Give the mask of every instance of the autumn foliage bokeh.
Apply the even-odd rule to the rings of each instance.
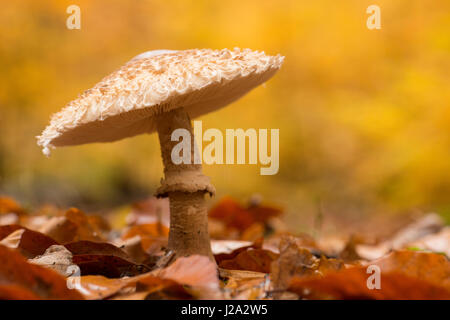
[[[412,208],[431,210],[447,215],[450,211],[450,108],[450,39],[450,4],[447,0],[431,1],[376,1],[381,8],[382,30],[366,29],[366,8],[373,2],[354,0],[336,2],[332,0],[308,1],[288,0],[132,1],[80,0],[74,1],[4,1],[0,13],[0,193],[11,194],[26,204],[49,202],[61,205],[91,206],[99,208],[126,203],[154,192],[162,175],[162,167],[156,135],[142,136],[110,144],[92,145],[56,150],[50,159],[44,158],[34,139],[45,126],[51,114],[134,56],[144,51],[158,49],[246,47],[286,56],[282,70],[270,81],[231,106],[201,118],[204,128],[280,128],[280,172],[273,176],[259,176],[259,166],[241,165],[205,165],[203,169],[217,187],[219,198],[226,193],[241,198],[256,192],[286,208],[286,217],[294,227],[307,221],[301,217],[314,216],[321,210],[335,214],[397,212]],[[81,7],[81,30],[68,30],[65,25],[67,17],[66,7],[74,3]]]

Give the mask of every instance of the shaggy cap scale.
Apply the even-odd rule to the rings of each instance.
[[[141,54],[69,103],[63,110],[53,115],[49,124],[37,141],[47,156],[50,152],[50,148],[96,142],[109,142],[144,133],[150,133],[156,130],[155,115],[183,106],[191,118],[199,116],[223,107],[245,95],[247,92],[271,78],[281,66],[284,56],[267,56],[262,52],[236,48],[232,50],[197,49],[181,51],[160,50]]]

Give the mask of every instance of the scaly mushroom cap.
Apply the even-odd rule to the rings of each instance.
[[[202,115],[220,108],[238,99],[252,89],[271,78],[280,67],[284,59],[281,55],[269,56],[261,52],[236,48],[232,50],[197,49],[180,51],[168,51],[160,50],[141,54],[69,103],[63,110],[53,115],[50,123],[38,138],[38,144],[43,147],[44,153],[48,155],[51,147],[85,144],[95,142],[109,142],[144,133],[150,133],[156,130],[155,115],[183,106],[191,118]]]

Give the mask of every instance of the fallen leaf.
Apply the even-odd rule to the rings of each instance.
[[[8,197],[0,197],[0,215],[4,214],[15,213],[19,215],[24,214],[25,210],[13,199]]]
[[[104,242],[98,242],[83,240],[74,242],[68,243],[64,245],[73,255],[109,255],[118,257],[127,260],[131,258],[121,249],[112,244]]]
[[[396,272],[404,274],[408,276],[423,280],[445,288],[450,291],[450,262],[444,255],[432,253],[420,252],[405,250],[400,251],[395,251],[384,257],[378,260],[372,261],[368,264],[379,266],[382,273],[389,272]]]
[[[39,231],[51,237],[62,244],[65,244],[71,242],[83,240],[94,241],[103,241],[104,239],[103,233],[106,232],[105,227],[103,224],[103,220],[97,217],[89,217],[83,212],[75,208],[71,208],[65,212],[64,216],[57,216],[52,218],[41,227]]]
[[[22,236],[25,231],[25,229],[17,229],[7,236],[0,241],[0,244],[5,246],[11,249],[16,249],[19,247],[22,237]]]
[[[3,213],[5,214],[0,214],[0,226],[5,225],[7,225],[18,224],[20,220],[19,217],[16,213]]]
[[[44,253],[44,254],[28,260],[28,262],[33,264],[42,266],[56,271],[62,275],[66,277],[70,276],[72,273],[68,268],[73,265],[72,258],[72,253],[63,246],[59,245],[51,245]]]
[[[11,248],[15,247],[19,250],[21,254],[28,258],[33,258],[44,253],[46,249],[53,245],[57,245],[59,243],[54,240],[48,236],[39,232],[33,231],[18,225],[9,225],[5,226],[0,226],[0,238],[3,244]]]
[[[405,248],[413,242],[417,241],[426,236],[431,235],[441,230],[444,225],[442,218],[433,213],[424,216],[414,222],[407,225],[398,231],[388,239],[375,245],[356,244],[355,249],[359,256],[368,260],[372,260],[380,258],[392,250]]]
[[[172,280],[184,285],[188,285],[193,287],[213,289],[219,289],[219,282],[217,270],[215,263],[211,261],[208,257],[196,255],[186,257],[181,257],[175,260],[176,261],[166,268],[156,273],[160,277]]]
[[[226,269],[245,270],[254,271],[259,272],[270,273],[271,267],[271,263],[278,258],[278,254],[268,250],[262,249],[248,249],[241,252],[233,258],[227,260],[223,260],[219,263],[219,267]]]
[[[225,280],[225,283],[223,287],[225,294],[228,299],[240,299],[253,300],[266,298],[270,282],[267,274],[265,273],[242,270],[229,270],[219,268],[219,274],[220,278]]]
[[[443,299],[450,299],[450,292],[444,288],[430,283],[421,279],[407,276],[401,273],[391,272],[381,273],[381,289],[369,289],[367,285],[367,280],[369,276],[366,272],[366,268],[360,267],[354,267],[337,272],[328,274],[322,278],[315,277],[301,278],[292,278],[289,290],[295,292],[300,296],[312,299],[325,299],[329,298],[342,299],[365,299],[388,300],[421,300],[428,299],[432,300]]]
[[[148,267],[144,265],[136,264],[132,262],[113,255],[91,254],[82,254],[80,255],[74,255],[72,260],[74,264],[78,265],[81,271],[81,275],[102,275],[109,278],[118,278],[126,276],[133,276],[150,271]]]
[[[109,297],[115,294],[120,290],[128,285],[129,285],[128,279],[110,279],[103,276],[97,275],[88,275],[79,277],[79,282],[78,291],[83,294],[85,298],[91,300],[100,299],[104,299]]]
[[[158,247],[162,244],[167,242],[169,231],[167,227],[159,223],[155,223],[151,224],[147,224],[132,226],[126,231],[122,237],[123,241],[137,236],[140,236],[142,249],[147,252],[153,250]]]
[[[352,262],[357,261],[362,259],[362,258],[358,253],[356,248],[359,244],[363,244],[364,240],[360,237],[355,235],[352,235],[347,242],[344,248],[343,249],[339,254],[339,258],[345,261],[346,262]]]
[[[0,285],[13,285],[22,287],[30,291],[36,296],[42,299],[83,299],[82,295],[75,290],[71,290],[67,288],[66,278],[54,271],[40,266],[29,263],[27,261],[21,254],[4,246],[0,245]]]
[[[132,209],[127,218],[127,224],[132,225],[153,224],[158,223],[168,228],[170,220],[170,207],[168,198],[160,198],[152,197],[133,204]]]
[[[224,243],[223,241],[221,244],[223,249],[225,249],[227,245],[227,243],[231,246],[237,248],[230,251],[231,250],[226,250],[226,252],[218,252],[220,253],[214,255],[216,260],[217,264],[219,264],[224,260],[230,260],[234,258],[239,254],[249,249],[261,249],[263,245],[263,240],[262,238],[257,240],[252,243],[247,241],[248,245],[244,246],[243,247],[243,242],[240,242],[236,243],[235,241]]]
[[[335,259],[329,259],[323,256],[319,258],[313,255],[309,249],[304,246],[305,242],[303,238],[299,238],[291,236],[284,236],[280,242],[280,257],[272,263],[271,272],[272,285],[274,293],[273,296],[276,299],[284,299],[286,290],[289,286],[290,282],[293,277],[302,277],[316,275],[323,275],[331,271],[338,270],[344,267],[343,262]],[[306,244],[310,244],[308,241]]]
[[[425,250],[431,251],[437,253],[442,253],[446,254],[447,258],[450,258],[450,227],[444,227],[440,232],[433,234],[428,235],[420,239],[407,244],[406,245],[407,248],[414,247],[419,248]]]
[[[194,295],[186,287],[179,283],[175,281],[170,279],[166,279],[158,277],[151,275],[149,275],[143,278],[140,278],[136,285],[136,290],[139,292],[143,292],[145,293],[140,295],[140,298],[145,299],[165,300],[172,299],[180,299],[185,300],[194,298]],[[198,296],[201,297],[201,294]]]
[[[251,246],[253,242],[249,241],[231,240],[212,240],[211,243],[211,249],[214,255],[225,254],[230,254],[234,251],[241,248],[245,247],[249,247]]]
[[[367,273],[367,266],[354,267],[336,272],[328,273],[323,278],[315,277],[295,277],[291,281],[289,290],[307,298],[324,298],[319,293],[324,293],[339,299],[450,299],[450,262],[442,255],[430,253],[406,251],[396,251],[378,260],[369,262],[368,265],[377,265],[381,272],[381,289],[369,289],[367,283],[369,276],[373,273]]]
[[[223,197],[209,212],[209,217],[219,220],[224,222],[228,228],[234,228],[238,230],[243,231],[247,229],[255,223],[264,223],[272,217],[275,217],[281,215],[282,211],[281,209],[269,206],[253,205],[246,208],[230,197]]]
[[[148,252],[143,249],[142,238],[138,235],[124,240],[119,239],[114,243],[130,257],[133,262],[146,265],[150,267],[154,267],[160,258],[164,254],[163,247],[167,246],[167,241],[162,241],[158,243],[156,240],[152,245],[148,245]]]
[[[30,290],[21,286],[12,284],[8,284],[10,285],[0,285],[0,300],[39,300],[40,298],[39,296],[35,294]]]

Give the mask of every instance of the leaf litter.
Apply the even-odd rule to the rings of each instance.
[[[103,215],[88,214],[76,208],[63,210],[49,205],[30,212],[12,198],[0,197],[0,299],[109,299],[120,300],[163,299],[423,299],[450,299],[450,228],[435,214],[424,215],[387,236],[376,240],[363,234],[350,234],[345,238],[327,235],[313,237],[307,234],[289,233],[281,217],[283,212],[280,208],[254,201],[244,205],[230,197],[223,198],[209,211],[211,240],[214,262],[203,256],[175,257],[167,248],[169,209],[167,200],[151,198],[132,205],[128,209]],[[380,289],[370,287],[372,273],[367,270],[380,269]]]

